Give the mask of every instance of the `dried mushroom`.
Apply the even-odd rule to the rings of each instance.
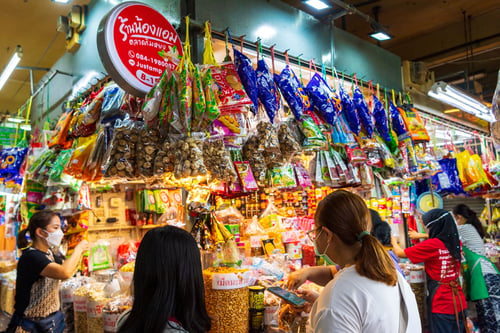
[[[203,176],[207,174],[207,170],[203,161],[203,154],[200,148],[201,142],[193,138],[188,138],[184,140],[180,140],[174,145],[175,157],[174,178],[179,179],[189,177]]]
[[[139,169],[139,175],[145,177],[152,177],[155,173],[153,160],[154,160],[157,153],[161,147],[161,136],[159,131],[155,129],[143,129],[140,133],[140,139],[138,143],[136,153],[136,157],[137,165]]]
[[[237,179],[237,175],[233,164],[228,152],[225,147],[222,139],[218,140],[206,141],[203,145],[203,156],[204,162],[206,166],[212,177],[229,183],[235,182]]]
[[[125,123],[118,125],[122,127],[116,127],[113,140],[111,146],[111,150],[109,160],[107,166],[106,165],[105,177],[112,178],[118,177],[132,179],[136,177],[136,171],[137,167],[136,160],[136,151],[139,141],[140,129],[131,122],[123,122]]]

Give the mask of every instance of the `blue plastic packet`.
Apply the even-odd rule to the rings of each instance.
[[[438,162],[441,167],[442,171],[432,176],[432,182],[435,187],[437,192],[442,195],[453,194],[459,195],[460,194],[464,194],[463,186],[459,176],[458,167],[457,169],[456,159],[452,158],[445,158],[438,161]]]
[[[390,107],[390,115],[392,123],[393,130],[395,131],[398,137],[403,137],[407,135],[408,135],[408,130],[407,132],[406,126],[402,117],[399,111],[396,107],[392,102],[389,103]]]
[[[28,151],[28,148],[8,148],[0,151],[0,178],[7,180],[12,179],[19,175],[21,167],[25,159],[26,155]]]
[[[349,127],[349,128],[355,135],[359,135],[360,131],[360,121],[357,114],[354,103],[343,87],[340,87],[340,96],[342,104],[342,110]]]
[[[384,141],[389,142],[391,141],[390,131],[386,111],[383,106],[383,105],[376,95],[373,95],[373,101],[374,105],[373,112],[373,116],[375,120],[375,125],[378,132]]]
[[[276,85],[274,81],[273,75],[270,71],[264,59],[258,60],[256,73],[257,75],[257,80],[258,96],[261,103],[263,105],[270,120],[272,124],[279,108],[279,100],[278,93]]]
[[[296,75],[294,73],[291,68],[287,65],[283,70],[279,76],[277,83],[281,93],[285,99],[294,115],[297,120],[300,120],[305,111],[308,111],[310,108],[310,103],[309,99]]]
[[[334,96],[332,91],[325,80],[316,72],[309,82],[305,89],[315,109],[319,111],[320,116],[329,124],[333,125],[337,119],[338,113],[335,102],[333,99]]]
[[[373,134],[374,128],[374,122],[367,105],[363,95],[360,89],[356,85],[353,95],[353,102],[357,110],[358,116],[362,123],[369,138],[371,138]]]
[[[258,111],[259,95],[257,85],[257,74],[253,67],[250,59],[242,53],[237,50],[233,47],[234,57],[234,63],[238,74],[244,87],[246,92],[251,100],[253,105],[253,111],[255,115]]]

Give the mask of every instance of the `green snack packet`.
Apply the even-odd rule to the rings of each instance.
[[[166,213],[170,206],[170,201],[168,193],[168,190],[164,189],[160,190],[156,190],[154,191],[154,195],[156,203],[156,213],[161,214]]]
[[[208,68],[205,73],[203,77],[202,82],[204,92],[205,100],[205,110],[200,127],[201,131],[207,130],[208,127],[217,119],[220,114],[220,110],[218,104],[218,96],[214,90],[217,89],[213,79],[211,70],[212,69]]]
[[[191,127],[193,131],[200,131],[203,118],[206,108],[205,94],[201,77],[198,67],[194,66],[194,68],[191,72],[192,80],[193,109],[192,116],[192,122]]]
[[[318,126],[310,116],[304,116],[302,121],[300,121],[300,128],[305,137],[305,139],[303,144],[304,148],[311,148],[320,147],[324,145],[327,141],[326,137],[325,137]]]
[[[73,153],[73,149],[70,149],[66,150],[62,150],[52,165],[52,168],[50,169],[48,174],[51,181],[56,182],[57,182],[61,181],[61,177],[64,169],[69,160],[70,160]]]
[[[144,190],[143,196],[144,204],[143,203],[144,208],[144,212],[149,213],[157,212],[156,211],[156,202],[155,198],[154,191],[150,190]]]

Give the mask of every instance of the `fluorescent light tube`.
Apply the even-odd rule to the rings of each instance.
[[[31,129],[32,129],[30,124],[22,124],[24,125],[20,125],[20,129],[27,131],[31,131]]]
[[[64,4],[68,4],[71,0],[52,0],[53,2],[58,3]]]
[[[378,31],[371,34],[370,33],[370,37],[371,37],[379,41],[381,41],[390,40],[392,37],[390,35],[383,31]]]
[[[325,9],[330,8],[330,6],[324,2],[320,0],[308,0],[304,2],[311,7],[312,7],[317,10],[321,10]]]
[[[19,118],[13,118],[9,117],[8,119],[7,117],[7,121],[13,123],[21,123],[25,122],[25,119]]]
[[[1,90],[20,61],[21,60],[22,52],[21,48],[18,46],[15,53],[14,54],[5,68],[0,77],[0,90]]]

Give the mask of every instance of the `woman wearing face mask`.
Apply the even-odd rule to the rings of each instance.
[[[422,332],[415,297],[404,277],[397,273],[394,263],[388,253],[376,238],[370,234],[370,213],[363,199],[350,192],[339,190],[327,196],[318,206],[315,216],[315,228],[312,236],[318,253],[327,259],[340,265],[340,271],[336,273],[334,279],[327,284],[312,308],[307,332],[323,333],[328,332],[382,332],[386,333],[409,332]]]
[[[413,264],[424,263],[427,275],[429,322],[430,333],[444,333],[465,332],[465,310],[467,306],[464,295],[458,281],[459,275],[461,255],[461,246],[456,225],[451,213],[441,209],[433,209],[423,215],[422,220],[430,238],[410,248],[402,249],[393,237],[393,250],[399,258],[409,258]]]
[[[463,251],[469,270],[465,275],[469,299],[474,302],[477,311],[479,328],[482,333],[495,333],[500,332],[500,274],[495,266],[486,257],[483,239],[484,235],[484,229],[475,212],[462,203],[453,208],[453,214],[458,225],[458,230],[463,247]]]
[[[59,257],[55,256],[53,250],[59,246],[64,235],[61,229],[61,222],[59,216],[51,211],[42,211],[34,214],[31,218],[27,228],[18,233],[17,242],[18,248],[23,249],[17,268],[17,273],[15,303],[15,310],[6,332],[53,332],[58,333],[64,330],[64,318],[60,310],[60,304],[58,290],[60,281],[73,276],[84,252],[88,249],[88,241],[83,241],[76,246],[72,255],[63,262]],[[27,235],[31,241],[29,245]]]

